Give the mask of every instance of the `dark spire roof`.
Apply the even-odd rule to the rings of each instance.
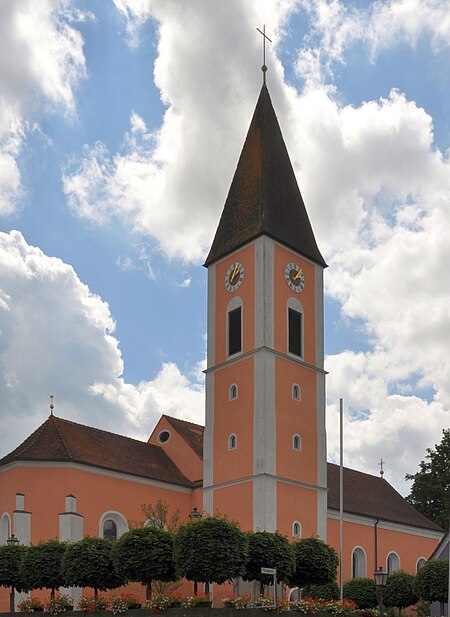
[[[205,263],[205,267],[264,233],[322,266],[327,266],[317,246],[312,229],[283,138],[267,87],[263,84],[251,123],[215,236],[211,249]]]

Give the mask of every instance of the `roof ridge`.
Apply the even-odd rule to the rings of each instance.
[[[68,423],[73,425],[78,426],[102,433],[106,433],[117,437],[117,436],[140,444],[147,445],[155,446],[155,444],[150,444],[146,441],[124,435],[103,429],[84,424],[63,418],[57,417],[58,422]]]
[[[41,434],[45,429],[46,425],[51,421],[52,415],[49,415],[46,421],[42,424],[26,439],[14,450],[11,452],[17,452],[18,456],[24,453],[32,447],[36,442],[41,435]],[[25,447],[21,447],[26,443],[30,438],[30,440]],[[34,436],[33,440],[31,438]]]
[[[205,427],[203,425],[199,424],[179,418],[166,414],[162,414],[162,417],[164,417],[169,420],[170,423],[173,420],[199,428],[204,430]]]
[[[56,417],[52,414],[51,418],[54,418],[54,421],[55,427],[60,438],[64,448],[68,455],[70,459],[74,460],[73,454],[72,453],[62,433]]]

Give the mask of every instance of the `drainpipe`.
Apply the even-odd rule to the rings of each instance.
[[[377,571],[378,567],[378,530],[379,518],[377,518],[377,519],[374,526],[374,538],[375,566],[374,571]]]

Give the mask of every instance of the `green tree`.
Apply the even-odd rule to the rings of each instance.
[[[113,544],[109,540],[87,536],[83,539],[75,543],[68,545],[63,560],[62,568],[64,581],[65,586],[90,587],[94,589],[95,597],[98,595],[98,590],[114,589],[124,583],[123,579],[115,570],[112,557],[112,550]]]
[[[14,589],[21,591],[26,591],[25,585],[21,575],[21,562],[27,551],[27,546],[16,544],[18,545],[4,545],[0,546],[0,586],[11,587],[11,598],[10,611],[14,613]]]
[[[277,568],[277,582],[287,582],[292,574],[295,565],[293,549],[286,536],[283,535],[278,532],[257,531],[248,533],[249,548],[248,546],[248,557],[243,578],[248,581],[259,581],[261,585],[261,594],[264,593],[264,586],[273,584],[273,578],[271,575],[261,574],[261,567]]]
[[[449,528],[450,470],[450,429],[444,429],[441,442],[435,445],[435,449],[428,448],[426,458],[421,461],[418,473],[405,475],[407,480],[412,480],[411,492],[407,499],[419,512],[445,529]]]
[[[333,600],[339,600],[339,588],[335,579],[331,582],[326,584],[316,585],[310,585],[308,595],[314,599]],[[306,589],[305,592],[306,595]]]
[[[237,523],[218,515],[214,515],[191,521],[181,526],[175,536],[174,543],[174,555],[176,570],[179,577],[183,577],[191,581],[208,583],[213,582],[220,584],[240,576],[244,573],[248,547],[247,537],[240,529]]]
[[[159,499],[154,506],[152,503],[141,503],[141,511],[145,518],[144,521],[129,520],[128,522],[131,528],[151,526],[167,530],[173,532],[180,526],[181,516],[180,509],[178,508],[169,515],[170,506],[163,500]]]
[[[399,613],[399,617],[401,616],[401,609],[414,605],[418,599],[414,589],[414,576],[402,571],[397,571],[388,576],[386,587],[383,598],[385,606],[392,608],[398,608]]]
[[[373,608],[377,606],[377,600],[376,585],[374,580],[369,578],[361,578],[352,579],[344,583],[343,592],[344,598],[354,601],[360,609]]]
[[[313,584],[320,585],[330,583],[336,580],[338,561],[338,556],[334,549],[318,538],[312,537],[302,539],[293,544],[295,559],[295,568],[290,580],[291,586],[306,587],[309,594],[309,586]]]
[[[431,602],[436,601],[440,602],[441,606],[441,610],[440,614],[443,615],[444,603],[447,602],[448,592],[448,580],[449,564],[448,560],[430,560],[422,567],[418,571],[415,578],[414,588],[416,593],[422,600],[426,600]]]
[[[51,540],[30,546],[24,555],[21,565],[21,574],[27,589],[37,589],[46,588],[51,590],[51,598],[55,598],[55,590],[63,585],[64,581],[62,571],[62,563],[66,548],[66,544],[55,540]]]
[[[126,580],[144,584],[147,588],[147,599],[151,596],[152,581],[162,581],[166,582],[176,580],[173,556],[173,535],[163,529],[151,526],[132,529],[123,535],[113,548],[113,559],[117,572]]]

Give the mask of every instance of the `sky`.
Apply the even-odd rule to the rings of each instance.
[[[338,461],[339,397],[344,398],[345,465],[377,475],[382,457],[386,478],[403,494],[410,492],[404,473],[415,473],[428,448],[439,442],[450,418],[450,238],[450,99],[450,0],[188,0],[15,0],[0,0],[0,457],[12,450],[49,416],[49,395],[54,395],[55,413],[63,418],[146,440],[162,412],[203,424],[206,341],[206,270],[202,266],[213,238],[261,86],[262,38],[255,28],[266,26],[268,86],[319,246],[329,266],[325,274],[325,367],[327,371],[328,460]]]

